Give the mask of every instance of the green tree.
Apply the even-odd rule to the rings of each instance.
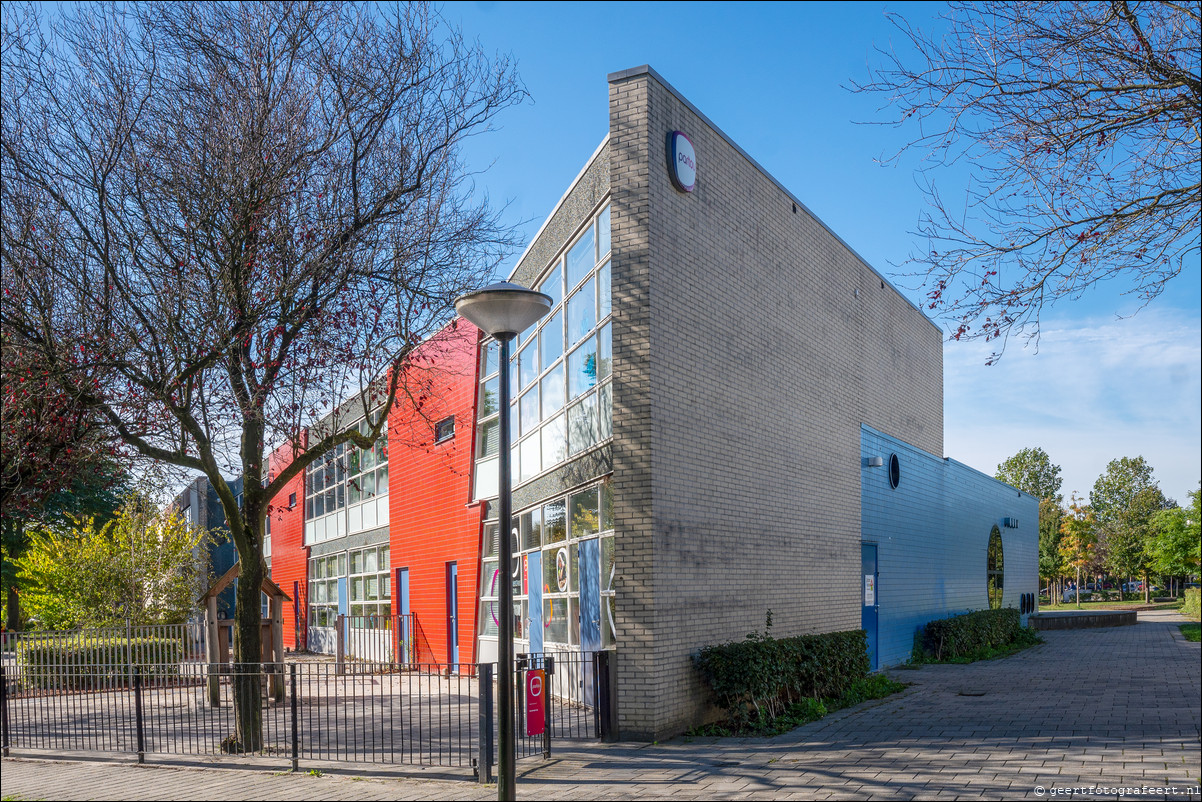
[[[995,474],[995,478],[1040,499],[1039,516],[1039,575],[1048,580],[1049,600],[1052,593],[1051,581],[1063,575],[1063,559],[1059,553],[1061,509],[1060,489],[1062,485],[1061,466],[1052,463],[1049,455],[1040,447],[1024,448],[998,465]]]
[[[1191,504],[1189,508],[1176,507],[1156,512],[1152,517],[1150,523],[1149,555],[1152,569],[1162,574],[1172,577],[1187,576],[1198,572],[1202,566],[1202,539],[1199,535],[1199,490],[1190,492]]]
[[[1150,595],[1148,575],[1152,567],[1148,556],[1149,526],[1153,514],[1169,506],[1153,475],[1153,469],[1142,456],[1132,458],[1125,457],[1111,461],[1095,483],[1090,495],[1090,502],[1098,521],[1100,547],[1106,569],[1116,576],[1122,578],[1143,577],[1145,581],[1145,599]]]
[[[1059,503],[1062,499],[1060,492],[1063,480],[1061,476],[1061,466],[1052,463],[1050,457],[1041,447],[1024,448],[997,466],[995,478],[1032,495],[1039,499],[1052,499]]]
[[[1050,497],[1040,501],[1039,514],[1039,545],[1038,568],[1040,576],[1048,581],[1049,602],[1055,598],[1053,586],[1054,580],[1057,584],[1066,571],[1064,558],[1060,551],[1061,531],[1061,522],[1064,513],[1058,502]]]
[[[31,531],[29,546],[17,563],[18,578],[24,583],[23,602],[30,620],[42,629],[55,630],[110,626],[129,620],[132,624],[164,624],[185,622],[209,577],[200,547],[207,535],[191,526],[174,511],[160,512],[144,493],[129,496],[113,519],[99,526],[95,517],[80,520],[73,530],[44,526]]]
[[[1089,506],[1080,503],[1074,494],[1061,523],[1061,531],[1060,552],[1066,566],[1075,571],[1076,603],[1080,605],[1080,592],[1082,573],[1093,566],[1097,545],[1097,524],[1094,512]]]

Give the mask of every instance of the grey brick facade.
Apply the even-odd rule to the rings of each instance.
[[[866,537],[862,491],[863,426],[936,461],[943,451],[942,332],[789,192],[650,68],[640,67],[609,76],[610,133],[520,259],[511,280],[534,287],[584,223],[606,201],[610,205],[613,375],[612,440],[514,491],[517,508],[612,472],[615,537],[618,725],[623,738],[657,739],[677,733],[713,715],[691,659],[699,648],[761,631],[771,609],[775,636],[856,629],[861,625],[860,542]],[[697,152],[697,180],[692,193],[677,191],[668,174],[668,136],[679,129],[689,136]]]

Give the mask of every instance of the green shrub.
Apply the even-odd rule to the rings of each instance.
[[[864,630],[855,630],[776,639],[769,634],[751,633],[746,640],[706,647],[695,658],[695,662],[711,691],[715,702],[727,715],[731,725],[738,729],[763,726],[805,699],[820,700],[825,697],[839,697],[856,681],[866,676],[870,667]],[[769,612],[768,629],[772,625]]]
[[[1202,588],[1189,588],[1184,591],[1181,611],[1184,616],[1196,620],[1202,618]]]
[[[32,637],[20,640],[17,649],[17,659],[23,683],[28,687],[64,690],[85,690],[122,687],[129,685],[131,663],[138,666],[143,678],[178,675],[184,649],[178,639],[160,637],[120,638],[79,638],[73,639]]]
[[[926,656],[937,661],[977,657],[1018,642],[1028,645],[1025,641],[1034,633],[1027,630],[1021,624],[1019,611],[1013,607],[991,610],[982,610],[927,623],[919,639],[921,657]]]

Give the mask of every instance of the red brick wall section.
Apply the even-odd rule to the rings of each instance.
[[[307,568],[308,550],[303,543],[304,517],[303,472],[287,484],[283,490],[271,501],[272,558],[271,569],[272,578],[293,600],[284,604],[283,640],[285,649],[303,648],[306,628]],[[294,458],[292,446],[281,446],[269,456],[269,469],[274,477]],[[299,643],[297,638],[296,615],[298,611],[300,624]],[[296,499],[295,505],[290,507],[289,502],[293,493]],[[294,591],[294,587],[299,588],[299,597]]]
[[[458,641],[460,663],[475,662],[477,591],[479,582],[482,505],[472,503],[473,441],[477,375],[476,353],[479,334],[467,321],[459,320],[422,344],[404,368],[404,392],[389,417],[390,504],[390,563],[395,581],[396,568],[409,568],[411,611],[418,617],[418,661],[448,662],[447,563],[455,561],[458,569]],[[455,418],[455,436],[443,442],[435,443],[435,424],[453,414]],[[393,588],[394,611],[400,612],[400,588]]]

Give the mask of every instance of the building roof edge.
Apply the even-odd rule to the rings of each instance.
[[[645,64],[608,74],[608,82],[615,83],[645,74],[651,76],[708,125],[731,146],[745,158],[850,252],[858,260],[891,288],[908,304],[922,315],[942,336],[944,332],[943,328],[928,316],[920,306],[915,303],[897,288],[890,279],[878,270],[861,255],[845,240],[810,209],[807,205],[749,154],[723,130],[648,64]]]

